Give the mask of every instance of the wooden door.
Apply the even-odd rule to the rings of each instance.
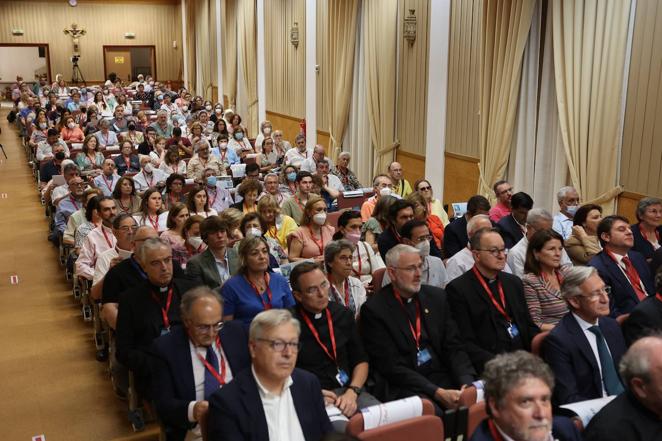
[[[108,78],[108,74],[112,72],[116,73],[118,78],[126,82],[132,81],[131,76],[132,69],[131,52],[128,50],[106,50],[105,54],[106,78]]]

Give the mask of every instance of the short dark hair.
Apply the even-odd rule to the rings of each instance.
[[[467,206],[467,213],[471,216],[475,215],[480,211],[489,212],[491,207],[489,201],[484,196],[480,195],[475,195],[468,199]]]
[[[528,244],[524,266],[524,273],[532,273],[538,276],[541,276],[542,269],[539,261],[535,257],[535,252],[540,252],[545,245],[547,243],[552,240],[559,240],[562,246],[564,245],[563,237],[558,233],[552,229],[546,230],[537,231],[531,238]]]
[[[182,135],[182,131],[180,127],[174,127],[172,132],[173,136],[180,136]]]
[[[114,217],[112,225],[113,229],[118,230],[119,230],[121,224],[125,219],[129,218],[133,219],[132,215],[131,215],[127,213],[120,213]],[[134,219],[134,224],[136,223]]]
[[[246,174],[257,171],[259,174],[260,166],[255,162],[253,163],[247,164],[245,168],[245,172]]]
[[[403,199],[397,199],[389,208],[388,214],[388,218],[389,222],[394,222],[397,216],[398,212],[404,209],[408,208],[412,208],[414,211],[414,205],[410,201]]]
[[[469,241],[469,245],[472,250],[479,250],[481,241],[483,235],[491,233],[495,233],[500,235],[500,231],[496,228],[482,228],[474,232],[473,236],[470,237]]]
[[[602,214],[603,210],[601,206],[596,204],[586,204],[578,208],[573,218],[573,226],[583,226],[587,219],[588,214],[593,210],[597,210]]]
[[[512,209],[523,208],[529,210],[533,208],[534,202],[530,195],[524,192],[519,192],[512,195],[510,203]]]
[[[304,274],[317,270],[323,271],[321,267],[318,263],[305,261],[300,263],[293,267],[289,279],[292,291],[300,292],[299,278]]]
[[[47,137],[55,136],[59,136],[59,132],[54,128],[49,128],[47,132]]]
[[[506,180],[499,180],[495,182],[492,188],[496,196],[497,192],[497,189],[500,185],[508,183]]]
[[[268,227],[262,217],[256,212],[252,212],[244,215],[240,223],[240,230],[245,237],[245,228],[247,223],[257,219],[260,224],[260,227],[263,233],[266,233]]]
[[[333,240],[338,240],[344,237],[343,233],[338,229],[341,227],[346,227],[351,219],[361,219],[361,213],[356,210],[346,210],[339,216],[337,224],[338,228],[333,236]]]
[[[200,235],[203,240],[206,244],[208,235],[221,231],[229,232],[229,225],[215,214],[206,218],[201,222],[200,229]]]
[[[100,194],[89,199],[85,208],[85,218],[86,218],[88,222],[92,222],[93,212],[94,210],[98,210],[101,198]]]
[[[313,175],[309,172],[304,170],[302,171],[300,171],[297,173],[296,182],[299,183],[306,177],[310,177],[312,180]]]
[[[165,192],[168,193],[170,192],[170,188],[174,182],[174,181],[179,180],[181,181],[184,186],[186,182],[186,177],[180,174],[176,173],[172,173],[166,180],[165,187]]]
[[[421,220],[413,219],[404,224],[400,230],[399,234],[403,237],[411,240],[412,239],[411,235],[414,228],[424,226],[429,228],[426,222]]]
[[[626,217],[618,215],[611,215],[603,218],[598,225],[597,230],[597,235],[601,244],[604,249],[606,242],[602,238],[602,234],[606,233],[610,234],[611,229],[616,221],[623,221],[629,225],[630,223]]]

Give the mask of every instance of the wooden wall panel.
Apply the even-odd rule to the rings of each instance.
[[[49,1],[1,1],[0,6],[0,43],[49,43],[52,74],[62,73],[67,81],[71,79],[72,68],[70,60],[73,49],[71,38],[63,33],[63,29],[69,28],[73,22],[87,31],[86,35],[80,38],[80,68],[86,80],[95,82],[104,81],[103,52],[102,45],[156,45],[156,67],[158,80],[181,80],[182,75],[181,30],[181,21],[178,4],[149,2],[80,2],[77,7],[69,7],[66,1],[55,2]],[[24,29],[24,36],[12,36],[12,29]],[[124,39],[125,32],[135,32],[135,39]],[[177,41],[177,49],[172,47],[172,41]]]
[[[272,122],[273,130],[281,130],[283,133],[283,137],[287,140],[294,146],[294,141],[300,130],[299,124],[302,118],[297,118],[270,111],[266,111],[266,115],[268,120]],[[318,129],[317,134],[317,143],[324,146],[328,153],[329,143],[329,133]]]
[[[645,195],[626,191],[620,194],[618,198],[618,203],[617,214],[623,216],[627,217],[630,221],[632,223],[636,222],[636,209],[639,202]]]

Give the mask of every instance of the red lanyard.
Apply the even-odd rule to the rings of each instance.
[[[398,291],[394,287],[394,296],[398,301],[404,312],[406,317],[413,337],[416,344],[417,350],[420,348],[421,330],[421,320],[420,305],[418,300],[414,300],[416,305],[416,322],[415,324],[416,328],[413,327],[405,308],[404,303]]]
[[[264,278],[266,285],[266,291],[268,299],[268,303],[264,301],[264,297],[255,284],[247,277],[246,278],[247,281],[253,289],[258,297],[262,303],[264,310],[268,310],[272,309],[272,293],[269,284],[270,279],[268,273],[264,273]]]
[[[148,185],[148,187],[152,187],[153,185],[154,176],[152,174],[152,176],[148,182],[147,177],[147,176],[144,171],[142,173],[144,177],[146,182]]]
[[[305,212],[304,207],[301,203],[299,199],[295,194],[293,197],[293,198],[299,207],[302,211],[303,212],[304,210]]]
[[[127,172],[131,167],[131,160],[130,156],[128,157],[123,157],[125,164],[127,168]]]
[[[111,248],[113,247],[111,242],[102,224],[101,229],[101,230],[107,243],[109,248]]]
[[[656,296],[657,300],[661,301],[662,303],[662,294],[658,293],[656,293]]]
[[[102,136],[103,136],[105,140],[105,144],[103,145],[107,145],[108,143],[109,137],[109,133],[108,133],[104,136],[102,132]]]
[[[102,178],[105,184],[109,191],[110,192],[112,193],[113,189],[112,188],[113,178],[111,175],[110,184],[109,182],[106,178],[105,175],[102,174]]]
[[[70,195],[70,200],[76,209],[77,211],[79,208],[79,207],[75,199],[71,196]]]
[[[395,228],[392,227],[391,230],[394,236],[398,243],[402,243],[402,240],[400,235]]]
[[[348,308],[349,308],[350,293],[348,280],[345,280],[343,286],[344,284],[344,306]],[[340,298],[340,294],[339,294],[337,289],[333,283],[332,282],[330,277],[328,277],[329,282],[336,296],[336,297]]]
[[[494,441],[503,441],[503,438],[500,433],[497,429],[495,424],[493,420],[492,419],[488,419],[488,427]]]
[[[198,353],[197,355],[199,359],[203,364],[208,371],[212,374],[222,387],[226,384],[225,377],[226,379],[226,365],[224,357],[223,357],[220,343],[220,339],[218,336],[215,343],[218,350],[220,361],[220,374],[207,361],[207,360]]]
[[[330,352],[328,348],[321,340],[318,331],[316,330],[307,314],[302,310],[301,315],[304,321],[308,327],[316,341],[330,359],[338,366],[337,357],[337,352],[334,328],[331,315],[327,307],[325,311],[329,330],[331,345],[332,352]]]
[[[208,201],[208,205],[211,209],[212,208],[217,197],[217,192],[215,189],[213,192],[213,199],[211,196],[212,196],[212,192],[208,191],[207,192]]]
[[[133,197],[131,197],[129,205],[126,207],[122,204],[121,199],[118,199],[118,202],[120,207],[123,212],[131,214],[130,213],[131,209],[132,211],[133,203]]]
[[[227,155],[227,150],[224,150],[224,151],[221,149],[222,150],[220,154],[221,162],[225,162],[225,159]]]
[[[644,239],[645,240],[650,242],[647,235],[643,229],[641,225],[641,223],[639,223],[638,226],[639,229],[641,234]],[[655,232],[656,240],[659,244],[660,240],[660,236],[659,232],[656,227],[656,229],[653,231]]]
[[[360,276],[362,272],[362,262],[360,250],[358,246],[357,247],[356,249],[357,255],[358,270],[353,270],[356,276]]]
[[[158,221],[158,216],[157,214],[156,219],[154,222],[151,217],[152,216],[146,215],[147,219],[151,224],[156,231],[158,232],[158,228],[159,224]]]
[[[492,292],[489,288],[487,284],[480,273],[475,266],[472,269],[472,270],[485,291],[495,307],[500,314],[505,318],[507,322],[511,323],[512,321],[509,316],[505,310],[505,296],[501,280],[497,280],[497,285],[499,293],[501,303],[497,302]]]
[[[171,304],[173,292],[173,288],[171,286],[168,291],[165,310],[161,305],[161,301],[157,295],[153,291],[151,294],[153,300],[158,304],[161,309],[163,324],[165,329],[170,329],[170,324],[168,316],[168,312]]]
[[[323,232],[322,227],[320,227],[320,237],[321,243],[317,241],[317,240],[314,236],[312,229],[308,225],[309,234],[310,232],[311,239],[319,249],[320,254],[318,255],[323,255],[324,251],[324,247]]]

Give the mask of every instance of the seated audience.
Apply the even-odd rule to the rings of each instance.
[[[265,138],[263,144],[259,147],[256,141],[256,149],[261,147],[261,151],[257,159],[257,163],[258,163],[260,167],[260,171],[263,173],[267,173],[276,168],[278,163],[278,157],[277,153],[274,149],[274,144],[273,140],[270,136]]]
[[[188,207],[181,203],[176,203],[169,208],[166,225],[168,229],[161,234],[160,237],[168,242],[171,247],[173,255],[173,259],[179,261],[181,265],[181,257],[187,253],[183,230],[189,215]]]
[[[286,310],[268,310],[257,315],[251,324],[249,334],[249,347],[252,363],[251,369],[246,369],[236,375],[232,382],[213,394],[210,399],[208,422],[208,440],[219,440],[292,441],[318,440],[333,430],[325,409],[319,380],[311,373],[295,368],[300,345],[300,323]]]
[[[279,193],[283,195],[283,200],[279,201],[279,205],[283,206],[283,202],[297,193],[297,169],[290,165],[288,165],[281,168],[279,189]]]
[[[444,210],[442,202],[438,199],[434,198],[433,191],[431,184],[427,179],[420,179],[415,182],[413,189],[424,197],[427,203],[428,214],[429,213],[440,218],[445,228],[449,223],[448,213]]]
[[[290,217],[280,213],[280,208],[276,199],[271,194],[260,198],[257,204],[257,211],[265,225],[265,237],[277,240],[283,250],[287,252],[287,237],[298,228],[296,222]]]
[[[43,190],[45,186],[49,183],[54,176],[63,174],[62,168],[62,164],[66,159],[64,147],[58,143],[52,150],[53,156],[49,159],[42,161],[39,170],[39,189]]]
[[[64,124],[60,132],[60,136],[63,141],[73,143],[78,143],[83,142],[85,136],[83,132],[76,122],[73,116],[69,116],[63,119]]]
[[[288,257],[291,262],[309,259],[313,259],[321,263],[324,259],[324,246],[332,240],[335,228],[327,224],[327,209],[326,204],[322,198],[316,195],[312,195],[307,201],[300,224],[301,226],[291,233],[288,239]]]
[[[187,178],[202,181],[205,169],[210,168],[213,170],[213,175],[218,176],[225,174],[225,170],[218,161],[215,156],[209,154],[211,148],[207,142],[199,142],[195,144],[196,153],[189,161],[187,165]]]
[[[654,281],[644,257],[639,253],[633,250],[633,236],[628,219],[621,216],[612,215],[602,219],[598,226],[597,232],[603,250],[597,254],[589,261],[589,265],[596,268],[603,281],[612,289],[612,316],[629,313],[637,304],[648,296],[655,293]]]
[[[135,214],[134,217],[139,226],[147,225],[150,226],[160,233],[167,229],[167,222],[168,212],[162,210],[162,197],[159,191],[154,188],[149,188],[144,194],[140,206],[140,211]]]
[[[289,141],[283,139],[283,132],[280,130],[274,130],[272,136],[274,143],[274,147],[277,152],[280,159],[283,160],[286,152],[290,150],[292,147]]]
[[[141,202],[141,198],[136,195],[135,186],[132,178],[128,177],[120,177],[115,185],[112,196],[116,203],[118,213],[135,214],[140,212]]]
[[[143,194],[148,188],[155,188],[162,189],[165,185],[166,179],[169,177],[162,171],[153,167],[150,157],[144,156],[140,159],[141,171],[132,177],[138,194]]]
[[[297,190],[296,194],[284,201],[281,207],[282,213],[294,219],[297,224],[301,225],[302,220],[304,213],[304,206],[306,206],[312,194],[313,177],[309,172],[301,171],[296,175]]]
[[[400,243],[388,251],[386,258],[387,270],[392,282],[370,298],[361,309],[360,329],[372,368],[382,377],[373,390],[379,399],[386,401],[418,395],[432,400],[439,416],[442,409],[457,408],[461,388],[474,381],[475,371],[464,349],[462,341],[446,300],[446,293],[441,289],[421,284],[420,278],[423,268],[423,262],[418,249]]]
[[[409,221],[414,219],[414,208],[412,203],[403,199],[397,199],[389,208],[387,219],[387,226],[379,236],[377,241],[380,255],[384,260],[386,252],[399,243],[401,243],[401,237],[399,232],[403,225]]]
[[[127,173],[134,174],[140,172],[140,163],[138,155],[134,154],[133,144],[129,141],[122,141],[120,148],[120,155],[116,156],[114,159],[118,174],[121,176]]]
[[[222,212],[219,216],[219,218],[228,224],[228,245],[233,246],[242,239],[243,239],[243,235],[240,230],[240,225],[244,215],[241,211],[234,208],[228,208]]]
[[[503,272],[506,262],[506,252],[503,240],[496,228],[478,230],[473,236],[470,243],[475,263],[473,268],[447,285],[449,302],[471,361],[478,372],[483,372],[485,363],[500,353],[521,349],[530,350],[531,340],[539,332],[538,328],[532,321],[527,309],[521,280],[515,276]]]
[[[584,433],[584,441],[644,441],[661,439],[662,433],[662,396],[659,386],[662,382],[662,338],[658,335],[641,338],[632,345],[622,358],[619,367],[620,373],[627,390],[602,408],[592,419]]]
[[[70,191],[68,197],[63,198],[56,206],[54,221],[55,230],[60,233],[63,233],[67,225],[68,220],[71,215],[82,208],[85,201],[84,195],[85,187],[83,180],[78,176],[74,176],[69,182]]]
[[[387,197],[392,195],[393,187],[393,183],[390,177],[387,175],[381,174],[383,175],[377,175],[373,180],[373,190],[375,195],[365,200],[361,207],[362,222],[366,222],[371,218],[378,202],[383,197]]]
[[[467,223],[474,215],[483,214],[487,215],[490,209],[489,201],[483,196],[479,195],[470,197],[467,203],[467,212],[461,217],[454,220],[445,228],[444,241],[444,251],[443,256],[447,259],[464,249],[469,241],[467,233]]]
[[[628,346],[641,337],[662,332],[662,272],[658,272],[655,277],[656,289],[656,294],[645,299],[634,307],[628,317],[621,326]]]
[[[102,165],[101,173],[96,176],[93,181],[93,185],[101,191],[106,196],[112,197],[117,184],[121,178],[115,172],[115,164],[112,159],[108,158],[103,160]]]
[[[62,239],[63,245],[74,246],[75,233],[82,224],[89,221],[87,218],[88,217],[87,208],[89,202],[97,196],[103,196],[99,189],[95,188],[89,188],[84,191],[83,196],[84,205],[70,215],[67,221],[66,227],[63,233]]]
[[[556,231],[562,236],[564,240],[569,238],[572,232],[573,223],[573,219],[579,207],[580,199],[578,192],[574,187],[568,186],[561,188],[557,194],[557,200],[561,211],[553,217],[553,229]]]
[[[165,154],[164,159],[159,166],[160,170],[166,173],[168,176],[174,173],[184,176],[187,176],[187,165],[185,161],[181,158],[176,147],[172,147],[168,148]]]
[[[209,200],[206,188],[206,185],[197,185],[190,190],[186,198],[187,202],[187,206],[191,215],[198,215],[206,218],[212,216],[216,216],[218,213],[212,208],[210,208]]]
[[[284,163],[286,165],[295,167],[298,171],[301,167],[303,162],[310,156],[312,156],[312,149],[306,149],[306,138],[304,134],[300,133],[295,137],[295,146],[286,151]]]
[[[565,417],[553,416],[551,398],[554,385],[554,377],[549,367],[539,358],[522,350],[511,353],[499,355],[487,363],[483,374],[485,398],[488,416],[477,428],[469,441],[499,441],[503,440],[530,441],[556,440],[561,441],[582,441],[581,435],[571,420]]]
[[[351,276],[352,270],[352,256],[355,249],[355,245],[344,239],[332,241],[325,246],[324,251],[324,262],[329,284],[329,299],[345,307],[357,318],[361,307],[366,300],[366,292],[365,288],[360,280]]]
[[[274,172],[264,175],[264,192],[259,195],[258,201],[267,195],[269,195],[276,199],[279,206],[284,202],[285,196],[281,192],[279,186],[279,175]]]
[[[239,260],[236,252],[233,248],[228,246],[229,225],[217,216],[210,216],[202,221],[200,225],[200,236],[202,240],[207,246],[206,250],[192,257],[187,261],[186,270],[189,278],[199,284],[203,284],[213,289],[221,286],[234,275],[239,271]]]
[[[507,249],[511,249],[523,238],[526,232],[526,221],[529,210],[533,208],[533,199],[527,194],[523,192],[519,192],[512,195],[510,202],[511,212],[507,215],[503,216],[497,223],[497,227],[500,231]]]
[[[261,183],[256,179],[244,179],[237,189],[237,193],[241,198],[241,200],[230,206],[246,213],[256,212],[258,195],[261,193],[263,188]]]
[[[326,406],[335,406],[349,419],[359,410],[380,403],[363,388],[369,371],[368,359],[354,317],[348,309],[337,303],[329,301],[329,290],[330,284],[318,264],[306,262],[296,266],[290,275],[290,283],[297,303],[292,315],[302,324],[300,339],[301,346],[306,349],[299,354],[296,366],[314,374],[320,382]],[[333,423],[336,431],[343,433],[347,422]]]
[[[163,137],[167,139],[172,137],[174,127],[169,121],[168,112],[164,110],[159,110],[157,113],[157,120],[149,126],[154,129],[157,136]]]
[[[216,138],[218,147],[212,150],[213,153],[216,157],[219,163],[222,167],[222,171],[227,171],[231,165],[240,163],[240,159],[236,152],[232,149],[228,148],[228,135],[221,134]]]
[[[282,264],[287,264],[288,262],[287,255],[280,245],[278,241],[264,234],[267,229],[266,225],[258,213],[247,213],[241,220],[239,229],[244,238],[253,237],[264,237],[268,244],[270,256],[269,257],[269,267],[270,271],[277,271]]]
[[[105,119],[101,119],[97,124],[97,127],[100,129],[92,135],[95,136],[98,142],[101,149],[105,149],[106,147],[118,145],[119,141],[116,133],[110,130],[111,124],[109,120]]]
[[[47,134],[46,140],[39,143],[36,150],[35,156],[37,161],[42,161],[54,158],[54,147],[57,145],[61,145],[66,157],[68,158],[70,154],[68,146],[63,141],[59,139],[59,133],[56,128],[48,129]]]
[[[638,223],[631,226],[634,242],[633,250],[638,252],[643,255],[646,260],[650,262],[654,253],[662,244],[660,240],[660,234],[662,231],[662,198],[647,197],[640,200],[637,206],[636,215]]]
[[[237,374],[250,366],[247,335],[245,329],[238,322],[222,322],[223,302],[219,295],[206,287],[198,287],[187,292],[181,297],[181,318],[184,326],[176,328],[169,334],[158,338],[153,342],[151,351],[154,355],[152,362],[153,394],[157,412],[167,439],[181,441],[194,439],[202,440],[199,421],[207,414],[209,407],[209,398],[213,393],[232,381]]]
[[[344,151],[338,155],[338,159],[335,167],[330,172],[337,177],[338,177],[345,191],[353,191],[361,189],[362,186],[354,172],[348,168],[351,157],[351,153]]]
[[[131,120],[132,121],[128,121],[127,126],[126,125],[127,130],[120,133],[119,137],[122,140],[127,140],[131,141],[134,146],[140,146],[144,141],[144,134],[140,131],[139,131],[135,121]]]
[[[587,265],[591,258],[602,250],[597,233],[597,228],[602,218],[602,207],[594,204],[588,204],[580,207],[574,215],[573,222],[572,232],[570,236],[565,242],[565,248],[574,265]]]
[[[497,199],[497,202],[494,206],[490,208],[489,215],[491,221],[498,223],[502,218],[511,214],[512,207],[511,206],[511,201],[513,194],[513,189],[511,184],[504,180],[499,180],[493,186],[493,190]]]
[[[544,357],[554,372],[557,379],[553,397],[558,405],[620,394],[624,388],[617,372],[618,363],[626,348],[623,335],[617,322],[609,316],[609,288],[602,280],[595,269],[590,267],[575,267],[568,271],[561,288],[561,295],[568,305],[569,311],[544,340]]]
[[[184,191],[186,180],[184,176],[174,173],[166,178],[162,197],[164,208],[168,210],[177,203],[186,204],[186,195]]]
[[[88,135],[83,141],[82,151],[77,154],[75,160],[76,163],[80,169],[83,176],[91,175],[96,176],[99,174],[104,162],[104,156],[98,149],[98,143],[96,138],[92,135]]]
[[[393,194],[403,198],[407,197],[412,191],[410,183],[404,178],[403,173],[403,168],[399,162],[393,162],[387,167],[387,172],[393,184]]]
[[[90,231],[87,235],[80,248],[77,259],[75,263],[75,274],[88,280],[92,280],[97,259],[104,251],[114,248],[117,240],[114,235],[112,229],[112,224],[113,220],[117,214],[115,201],[111,197],[101,196],[98,200],[98,212],[100,224]]]
[[[563,249],[563,240],[560,235],[553,230],[542,230],[534,234],[529,242],[524,269],[525,273],[522,279],[526,301],[531,318],[541,331],[550,331],[568,311],[566,303],[562,298],[560,290],[567,271],[571,266],[561,266],[561,253]]]
[[[205,183],[208,199],[209,208],[215,210],[218,214],[229,208],[234,204],[234,201],[230,190],[226,189],[222,183],[216,177],[213,170],[209,168],[204,170],[203,181]]]
[[[333,238],[334,240],[345,239],[354,244],[356,247],[352,255],[352,275],[362,281],[367,291],[371,292],[376,287],[372,287],[372,276],[375,271],[385,267],[384,263],[380,256],[375,253],[370,245],[361,240],[361,230],[362,224],[360,212],[355,210],[346,210],[338,217],[338,226]]]

